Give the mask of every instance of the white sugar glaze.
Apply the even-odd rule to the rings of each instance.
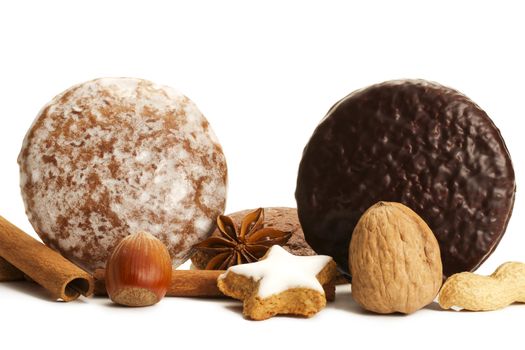
[[[192,245],[208,236],[214,228],[215,217],[224,211],[226,192],[226,162],[219,143],[208,123],[192,101],[174,89],[134,78],[105,78],[91,81],[72,87],[56,97],[42,109],[25,138],[19,158],[22,192],[28,216],[36,231],[44,241],[88,270],[103,267],[111,249],[125,235],[139,231],[148,231],[160,238],[169,248],[175,267],[187,259]]]
[[[311,289],[319,292],[324,295],[324,289],[316,277],[332,259],[331,257],[322,255],[308,256],[296,256],[291,254],[278,245],[274,245],[270,249],[264,259],[254,263],[245,264],[232,266],[223,274],[219,278],[223,279],[230,272],[250,278],[259,283],[258,296],[261,298],[266,298],[285,291],[292,288],[300,288]]]

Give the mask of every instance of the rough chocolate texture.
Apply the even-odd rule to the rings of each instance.
[[[348,272],[348,248],[354,227],[364,211],[379,200],[401,202],[412,209],[426,221],[436,236],[440,246],[445,277],[457,272],[475,270],[491,253],[499,242],[506,228],[513,207],[515,190],[515,177],[510,157],[499,131],[484,111],[465,96],[454,90],[435,83],[418,80],[384,82],[352,93],[333,106],[317,128],[305,148],[299,170],[296,192],[299,218],[307,241],[317,253],[332,255],[342,270]]]

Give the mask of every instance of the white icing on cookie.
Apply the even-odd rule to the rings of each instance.
[[[264,259],[257,262],[233,266],[228,269],[225,273],[218,277],[223,280],[227,275],[230,272],[250,278],[259,283],[258,296],[261,298],[267,298],[271,296],[285,291],[292,288],[300,288],[311,289],[319,292],[324,295],[324,289],[316,277],[332,259],[331,257],[322,255],[308,256],[296,256],[289,253],[280,246],[274,245],[270,249]]]
[[[148,231],[159,238],[166,244],[176,267],[187,259],[192,246],[209,235],[214,228],[214,219],[224,211],[226,192],[226,162],[220,146],[207,121],[192,101],[174,89],[139,79],[127,78],[105,78],[91,81],[72,87],[56,97],[42,109],[26,136],[19,158],[21,189],[29,220],[43,241],[88,270],[104,267],[108,254],[122,237],[138,231]]]

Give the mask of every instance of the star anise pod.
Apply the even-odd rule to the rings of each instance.
[[[232,266],[240,264],[255,262],[264,256],[270,247],[274,245],[282,245],[286,243],[291,236],[291,232],[284,232],[276,229],[264,227],[264,209],[260,208],[247,214],[242,220],[240,227],[237,227],[231,218],[220,214],[217,219],[217,224],[220,235],[214,235],[194,246],[194,248],[215,254],[205,267],[206,270],[224,270]]]

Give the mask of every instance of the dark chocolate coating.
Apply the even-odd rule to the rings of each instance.
[[[419,80],[385,82],[352,93],[334,105],[316,129],[304,150],[299,169],[296,192],[299,218],[307,241],[317,253],[331,255],[344,272],[348,272],[348,248],[353,230],[359,218],[366,209],[380,200],[400,202],[417,212],[428,224],[437,238],[440,246],[444,275],[449,276],[454,273],[474,270],[490,255],[501,239],[511,215],[515,192],[515,178],[510,156],[498,129],[482,109],[465,96],[454,90],[438,84]]]

